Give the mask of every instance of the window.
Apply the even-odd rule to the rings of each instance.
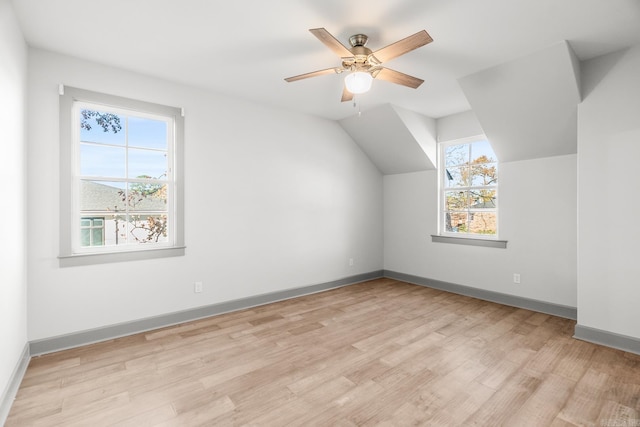
[[[439,230],[441,236],[483,239],[497,239],[498,235],[497,207],[498,187],[498,165],[496,156],[489,142],[485,138],[476,140],[441,144],[440,151],[440,201]]]
[[[183,120],[180,109],[66,87],[60,101],[61,125],[61,265],[65,266],[181,255],[184,253],[182,216],[183,204],[180,188],[182,173]]]
[[[80,234],[80,243],[82,247],[96,246],[100,246],[104,245],[104,239],[105,235],[104,230],[104,217],[95,218],[89,217],[81,217]]]

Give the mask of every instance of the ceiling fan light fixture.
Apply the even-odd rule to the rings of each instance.
[[[347,90],[353,94],[361,94],[369,91],[372,85],[373,78],[369,72],[356,71],[347,75],[345,78],[345,85]]]

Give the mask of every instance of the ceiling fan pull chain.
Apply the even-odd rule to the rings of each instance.
[[[356,97],[354,94],[353,100],[353,104],[354,110],[357,106],[358,112],[358,117],[361,117],[361,111],[360,104],[358,103],[356,103]]]

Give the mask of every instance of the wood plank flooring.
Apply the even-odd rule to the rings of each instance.
[[[422,425],[451,426],[640,426],[640,356],[572,339],[573,321],[386,279],[380,279],[351,286],[34,358],[29,366],[8,419],[6,426],[395,426]]]

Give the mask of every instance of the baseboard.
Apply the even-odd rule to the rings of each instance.
[[[383,270],[384,277],[458,294],[515,307],[528,309],[534,311],[574,320],[577,320],[577,308],[521,297],[457,284],[401,273],[387,270]]]
[[[574,338],[593,343],[640,355],[640,339],[628,336],[580,325],[575,325]]]
[[[1,397],[0,398],[0,425],[4,425],[9,414],[10,410],[28,366],[30,360],[29,343],[26,343],[19,360]]]
[[[31,341],[30,346],[30,355],[35,356],[90,344],[165,327],[212,316],[311,294],[383,277],[382,270],[355,275],[324,283],[283,290],[220,303],[133,321],[44,339]]]

